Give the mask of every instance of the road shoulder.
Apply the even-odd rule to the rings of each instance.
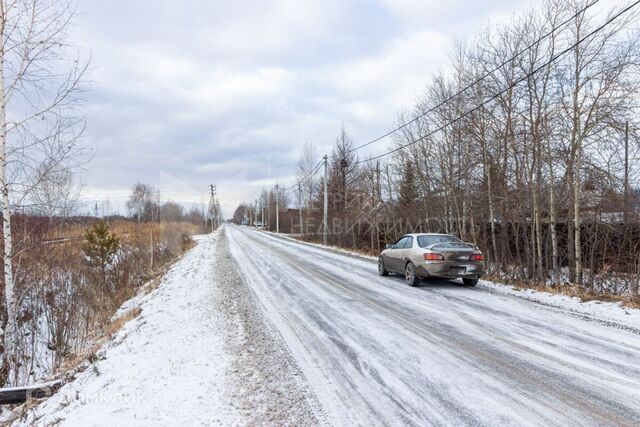
[[[222,331],[227,353],[234,355],[227,378],[226,390],[233,390],[230,404],[243,415],[244,423],[250,425],[317,425],[322,417],[320,407],[308,386],[302,372],[289,352],[287,347],[279,332],[267,321],[252,292],[240,273],[240,268],[230,252],[228,239],[222,230],[222,235],[217,244],[215,262],[219,285],[217,290],[216,309],[224,320]]]

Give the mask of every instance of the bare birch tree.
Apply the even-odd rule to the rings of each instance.
[[[11,364],[20,356],[15,353],[17,306],[14,272],[11,218],[13,213],[36,187],[54,171],[66,167],[82,153],[79,138],[85,125],[76,112],[79,99],[81,79],[86,69],[86,64],[80,61],[78,53],[67,42],[67,30],[75,9],[75,3],[70,0],[0,0],[0,189],[2,196],[4,291],[6,315],[2,330],[4,345],[2,376],[1,381],[6,381],[11,369]]]
[[[65,218],[71,215],[78,210],[80,203],[80,186],[73,174],[72,171],[66,168],[57,168],[51,170],[40,179],[40,183],[34,188],[29,198],[30,202],[28,211],[47,217],[51,220],[55,217]]]
[[[306,206],[307,212],[311,208],[313,201],[317,180],[312,176],[314,169],[318,163],[319,157],[314,145],[310,142],[304,144],[302,153],[298,162],[298,168],[297,173],[298,181],[302,188],[302,198]]]

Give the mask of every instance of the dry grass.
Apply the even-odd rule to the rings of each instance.
[[[202,232],[200,228],[188,223],[138,223],[134,221],[123,220],[111,221],[108,225],[121,241],[121,248],[117,262],[109,271],[105,281],[104,276],[86,262],[82,248],[86,230],[92,226],[93,220],[58,226],[43,233],[41,228],[37,233],[26,234],[15,240],[24,243],[27,250],[22,251],[18,263],[19,292],[25,292],[24,305],[21,311],[21,326],[26,330],[40,329],[39,317],[46,313],[48,325],[56,326],[51,330],[42,331],[49,342],[49,350],[55,354],[55,361],[49,374],[72,371],[84,361],[92,359],[100,347],[129,320],[139,314],[139,310],[132,310],[117,319],[111,320],[114,314],[124,302],[142,291],[148,293],[158,287],[162,276],[171,264],[195,244],[189,236]],[[26,361],[31,359],[32,343],[25,341],[23,345]],[[50,336],[54,331],[63,331],[59,336]]]
[[[104,329],[106,336],[111,337],[117,333],[121,329],[124,324],[137,317],[141,314],[142,310],[140,307],[134,307],[109,323],[108,323]]]
[[[101,329],[94,332],[90,338],[91,345],[83,352],[65,360],[61,367],[61,372],[79,372],[83,371],[79,367],[85,360],[94,363],[99,359],[98,354],[99,350],[120,331],[125,324],[139,316],[142,312],[142,308],[136,307],[103,325]]]
[[[149,294],[158,288],[161,282],[161,279],[162,275],[158,275],[158,276],[151,280],[144,286],[143,291],[147,296]]]
[[[64,336],[73,338],[65,342],[57,341],[51,330],[45,329],[28,337],[42,335],[48,340],[47,349],[26,340],[22,343],[22,352],[27,362],[33,359],[32,350],[49,351],[46,357],[55,356],[54,361],[44,373],[46,379],[62,378],[66,381],[72,381],[78,373],[88,368],[96,369],[95,362],[105,355],[101,350],[122,328],[125,324],[139,316],[142,311],[139,307],[133,308],[114,319],[114,314],[126,300],[141,292],[150,293],[160,285],[162,276],[174,262],[196,244],[189,236],[203,232],[201,228],[187,223],[153,223],[139,224],[133,221],[119,220],[110,222],[109,227],[119,238],[123,249],[117,263],[109,273],[109,283],[114,286],[115,291],[110,291],[96,274],[95,269],[86,262],[82,248],[85,233],[94,221],[88,221],[49,228],[45,226],[21,228],[16,240],[20,254],[17,260],[17,291],[24,293],[24,303],[21,308],[20,327],[31,332],[44,325],[55,325],[57,331],[65,331]],[[29,402],[15,410],[12,420],[17,420],[29,411],[33,402]],[[23,369],[29,369],[28,363],[22,363]],[[39,322],[44,315],[47,322]]]

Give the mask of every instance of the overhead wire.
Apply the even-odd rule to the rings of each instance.
[[[614,15],[601,25],[559,53],[555,55],[549,60],[532,71],[526,74],[493,95],[478,105],[463,113],[454,119],[421,136],[395,148],[374,156],[354,162],[354,164],[364,163],[382,158],[411,146],[440,131],[459,121],[483,107],[527,79],[540,71],[571,51],[586,40],[601,31],[622,15],[637,6],[640,2],[640,0],[638,0],[633,3]]]
[[[323,163],[323,160],[320,160],[309,173],[308,173],[302,178],[297,181],[296,184],[292,185],[288,187],[285,187],[281,190],[285,193],[299,188],[297,187],[302,184],[305,183],[316,176],[321,167]]]
[[[421,113],[412,119],[377,137],[367,142],[352,148],[349,153],[354,152],[373,144],[383,139],[416,122],[464,93],[490,76],[503,67],[516,59],[522,54],[536,46],[544,40],[552,35],[558,30],[579,16],[601,0],[594,0],[579,11],[558,25],[553,27],[552,29],[527,46],[522,49],[512,56],[461,89],[452,95],[426,111]]]

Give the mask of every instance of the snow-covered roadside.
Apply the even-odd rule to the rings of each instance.
[[[259,230],[274,237],[283,239],[291,241],[308,246],[331,251],[339,254],[346,255],[351,257],[368,261],[377,262],[378,257],[346,249],[336,246],[326,245],[319,243],[310,242],[299,239],[290,235],[280,233],[280,234],[271,231],[265,230]]]
[[[485,280],[481,280],[478,287],[492,292],[524,299],[534,302],[562,309],[576,315],[597,321],[612,324],[612,326],[627,327],[640,332],[640,309],[636,309],[625,307],[620,303],[594,300],[582,302],[579,298],[565,295],[539,291],[532,289],[518,289],[511,286]],[[338,254],[376,263],[377,257],[363,254],[334,246],[327,246],[318,243],[306,242],[284,234],[279,234],[263,230],[263,232],[275,237],[291,241],[321,250],[328,251]]]
[[[187,425],[235,424],[242,421],[237,410],[227,404],[225,393],[225,379],[232,359],[225,351],[223,337],[218,332],[224,321],[216,312],[212,294],[215,272],[212,257],[217,235],[197,236],[198,244],[167,272],[157,289],[130,302],[127,306],[140,304],[141,314],[124,325],[120,332],[98,354],[99,360],[53,396],[31,410],[21,424],[28,425],[174,425],[180,423]]]
[[[241,268],[231,255],[228,239],[223,229],[222,235],[217,244],[215,257],[216,273],[222,286],[217,286],[216,299],[216,309],[225,320],[220,333],[224,338],[227,353],[233,355],[230,367],[232,373],[226,377],[226,388],[229,392],[230,398],[229,404],[238,410],[245,425],[303,426],[320,424],[325,418],[317,398],[310,390],[306,379],[290,352],[281,335],[271,322],[265,319],[265,312],[260,306],[257,299],[241,273]]]
[[[224,228],[214,234],[196,237],[197,245],[168,270],[156,289],[148,294],[142,293],[123,304],[114,318],[140,309],[141,314],[124,325],[114,338],[99,351],[97,361],[51,397],[30,409],[15,425],[109,426],[114,425],[156,426],[175,425],[318,425],[323,418],[320,407],[278,332],[270,325],[239,272],[239,268],[231,256]]]
[[[640,334],[640,309],[636,309],[625,307],[620,302],[609,302],[596,300],[586,301],[582,301],[577,297],[573,297],[565,295],[534,290],[535,289],[518,289],[511,286],[483,280],[477,285],[490,291],[525,299],[538,303],[562,309],[579,316],[620,327],[629,327]]]

